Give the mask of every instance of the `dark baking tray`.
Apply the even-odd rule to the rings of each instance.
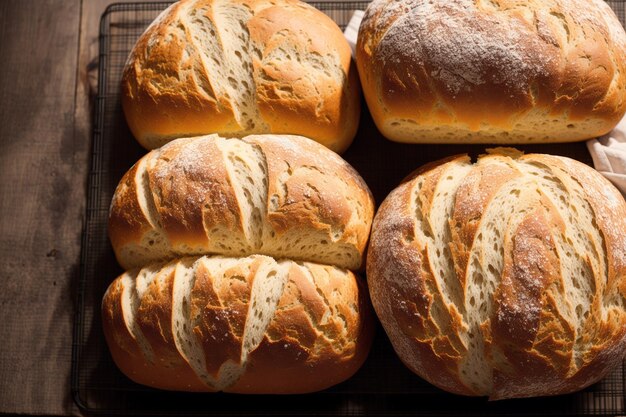
[[[122,272],[116,262],[106,234],[107,214],[112,194],[123,173],[146,152],[132,138],[122,114],[118,93],[121,72],[127,56],[135,41],[145,28],[169,3],[121,3],[110,6],[102,16],[100,28],[99,83],[94,112],[94,126],[85,228],[82,241],[81,272],[77,297],[73,345],[72,390],[75,402],[84,413],[98,415],[429,415],[626,415],[625,364],[597,384],[579,393],[555,397],[489,402],[481,398],[466,398],[441,392],[407,370],[396,357],[382,329],[378,328],[371,354],[362,369],[351,379],[326,391],[313,394],[293,396],[246,396],[231,394],[196,394],[158,391],[135,384],[118,371],[111,359],[101,329],[99,308],[101,298],[110,282]],[[449,155],[466,152],[476,155],[484,151],[484,146],[418,145],[397,144],[385,140],[377,130],[363,104],[362,120],[356,140],[344,156],[363,176],[371,188],[378,204],[411,170],[423,164]],[[367,1],[321,1],[311,3],[330,15],[342,28],[348,23],[353,10],[366,8]],[[591,164],[584,143],[571,144],[520,146],[525,151],[565,155]],[[626,0],[610,2],[623,23]]]

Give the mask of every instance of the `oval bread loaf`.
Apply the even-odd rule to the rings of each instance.
[[[109,236],[118,260],[125,270],[155,262],[188,255],[215,254],[234,256],[246,256],[254,253],[333,265],[354,270],[360,267],[367,242],[374,210],[373,198],[367,186],[357,172],[339,156],[317,143],[302,137],[275,135],[255,135],[240,139],[227,139],[214,135],[204,137],[178,139],[150,152],[134,165],[121,180],[112,199],[109,221]]]
[[[443,389],[463,395],[488,396],[492,399],[553,395],[576,391],[596,382],[623,360],[626,352],[626,204],[620,193],[598,173],[584,164],[562,157],[533,154],[523,156],[512,151],[498,150],[472,164],[467,156],[454,157],[425,167],[393,191],[382,204],[375,218],[368,254],[367,273],[372,303],[396,351],[404,363],[420,376]]]
[[[312,138],[339,153],[349,146],[356,132],[360,114],[360,88],[349,45],[335,22],[320,11],[299,0],[182,0],[169,7],[152,23],[133,48],[123,71],[121,100],[127,122],[136,139],[146,148],[154,149],[175,138],[215,133],[239,137],[255,133],[273,133],[296,134]]]
[[[626,111],[626,33],[610,7],[602,0],[434,0],[374,0],[368,7],[359,30],[356,58],[364,94],[370,111],[380,131],[390,140],[413,143],[511,143],[579,141],[608,133],[620,120]]]
[[[102,304],[104,332],[115,362],[127,376],[138,383],[162,389],[192,391],[223,391],[241,393],[303,393],[321,390],[348,379],[363,364],[371,343],[373,327],[366,294],[351,272],[328,266],[274,259],[264,256],[255,255],[245,258],[228,258],[218,257],[184,258],[165,264],[153,265],[127,272],[114,281],[106,292]]]

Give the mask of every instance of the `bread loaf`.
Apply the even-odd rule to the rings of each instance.
[[[382,134],[394,141],[414,143],[514,143],[579,141],[607,133],[619,122],[626,110],[626,34],[610,7],[602,0],[434,0],[373,0],[367,9],[359,31],[356,60],[366,101],[375,122]]]
[[[367,260],[367,275],[372,303],[398,355],[411,370],[444,390],[465,395],[488,396],[492,399],[553,395],[579,390],[597,381],[623,360],[626,352],[626,204],[620,193],[598,173],[584,164],[563,157],[535,154],[523,155],[501,149],[482,157],[473,165],[467,156],[454,157],[426,166],[393,191],[382,204],[375,218]]]
[[[105,294],[102,305],[104,332],[115,362],[127,376],[138,383],[162,389],[192,391],[223,391],[241,393],[303,393],[321,390],[347,379],[360,367],[368,352],[372,337],[372,316],[369,312],[366,292],[361,289],[352,273],[329,266],[280,260],[255,255],[245,258],[229,258],[217,257],[185,258],[162,265],[153,265],[127,272],[114,281]]]
[[[239,137],[255,133],[281,133],[302,135],[313,139],[340,153],[349,146],[356,132],[360,113],[360,92],[358,76],[352,63],[350,48],[338,26],[325,14],[299,0],[182,0],[169,7],[152,23],[133,48],[123,71],[121,100],[128,124],[135,137],[145,148],[154,149],[175,138],[215,133]]]
[[[341,158],[316,142],[301,137],[273,135],[254,135],[241,139],[227,139],[211,135],[203,137],[179,139],[147,154],[128,171],[119,183],[112,200],[109,219],[109,236],[119,263],[126,269],[187,255],[214,254],[233,256],[246,256],[255,253],[334,265],[354,270],[359,269],[368,238],[374,209],[371,193],[359,174]]]

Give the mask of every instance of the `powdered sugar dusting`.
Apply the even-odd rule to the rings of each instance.
[[[610,38],[614,42],[619,45],[623,52],[626,53],[626,32],[610,6],[603,0],[591,0],[590,3],[592,3],[600,10],[602,10],[601,16],[606,24]]]
[[[169,6],[158,15],[149,25],[144,31],[136,43],[139,44],[145,37],[149,37],[148,43],[155,43],[159,38],[150,38],[153,32],[159,29],[158,28],[162,26],[164,21],[171,15],[174,9],[180,6],[177,2]],[[136,47],[133,47],[125,62],[124,67],[128,67],[131,62],[135,61],[137,52]]]
[[[626,225],[626,203],[618,190],[605,178],[595,171],[580,162],[567,158],[559,158],[566,168],[570,175],[574,175],[587,195],[587,199],[592,207],[598,225],[605,240],[611,242],[611,248],[607,248],[614,263],[615,268],[619,270],[626,268],[626,234],[622,233]]]
[[[432,78],[445,86],[449,93],[470,92],[476,87],[488,83],[502,86],[515,91],[528,88],[532,80],[539,76],[550,74],[549,68],[555,64],[554,45],[547,43],[537,36],[535,29],[522,19],[512,15],[504,16],[479,10],[474,0],[461,0],[452,2],[445,0],[412,0],[407,2],[389,2],[381,12],[381,20],[394,14],[398,16],[381,40],[378,50],[383,65],[397,65],[408,62],[412,66],[424,66]]]
[[[379,209],[372,232],[368,264],[368,278],[373,303],[401,359],[418,374],[442,387],[450,375],[422,368],[422,350],[412,343],[429,345],[441,357],[450,354],[449,345],[436,346],[439,341],[459,338],[468,344],[451,359],[460,378],[450,385],[456,390],[462,383],[471,392],[502,398],[568,392],[594,382],[622,359],[615,353],[624,347],[623,325],[625,300],[619,289],[623,286],[626,255],[626,205],[617,191],[597,173],[583,164],[565,158],[531,154],[522,157],[484,156],[467,173],[457,173],[470,183],[472,170],[494,171],[495,165],[505,164],[520,173],[503,181],[489,198],[481,199],[475,194],[486,193],[485,186],[476,180],[477,187],[461,187],[451,192],[456,202],[454,216],[463,201],[469,205],[462,219],[473,219],[477,228],[464,228],[461,233],[452,233],[450,245],[461,255],[442,268],[432,260],[441,255],[428,246],[439,245],[441,225],[432,222],[432,216],[451,217],[436,204],[447,177],[443,175],[437,184],[423,185],[429,174],[425,173],[403,184],[391,193]],[[440,277],[454,277],[453,269],[462,269],[466,284],[463,293],[465,308],[459,310],[461,326],[445,328],[445,310],[453,307],[447,298],[443,308],[438,303],[438,291],[450,291],[449,287],[431,282]],[[524,374],[524,362],[543,362],[555,365],[555,372]],[[541,356],[553,349],[545,343],[547,334],[557,334],[564,344],[550,357]],[[593,375],[581,376],[580,368],[594,361],[598,369]],[[607,356],[595,359],[594,347],[603,344]],[[471,241],[471,247],[462,248],[464,241]],[[527,350],[519,344],[534,347]],[[555,327],[555,321],[564,325]]]

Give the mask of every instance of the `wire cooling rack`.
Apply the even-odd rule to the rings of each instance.
[[[76,309],[73,347],[72,390],[76,404],[88,415],[350,415],[358,416],[391,415],[539,415],[550,416],[573,415],[626,415],[625,376],[624,365],[597,384],[579,393],[557,397],[489,402],[483,399],[459,397],[438,390],[408,371],[397,358],[382,329],[378,328],[373,348],[363,368],[350,380],[320,393],[294,396],[244,396],[232,394],[201,394],[158,391],[138,385],[127,379],[113,363],[105,343],[100,320],[100,301],[109,283],[121,273],[107,239],[106,224],[110,200],[121,175],[146,152],[137,145],[127,127],[120,107],[119,86],[122,69],[129,52],[138,37],[169,2],[117,4],[110,6],[102,16],[100,30],[99,72],[98,89],[94,112],[94,126],[85,228],[82,241],[81,272]],[[378,203],[411,170],[422,164],[454,153],[467,152],[474,154],[483,151],[481,146],[445,146],[430,147],[395,144],[380,137],[368,114],[364,109],[357,140],[344,156],[366,178]],[[346,26],[354,10],[366,8],[368,1],[320,1],[311,3],[334,19],[342,29]],[[528,152],[537,151],[565,155],[590,163],[584,144],[551,145],[521,147]],[[608,1],[623,23],[625,19],[626,1]],[[372,164],[372,155],[382,155],[383,164],[379,166]]]
[[[622,24],[624,27],[626,20],[626,1],[624,0],[619,0],[615,1],[607,0],[606,3],[608,3],[615,13]]]

